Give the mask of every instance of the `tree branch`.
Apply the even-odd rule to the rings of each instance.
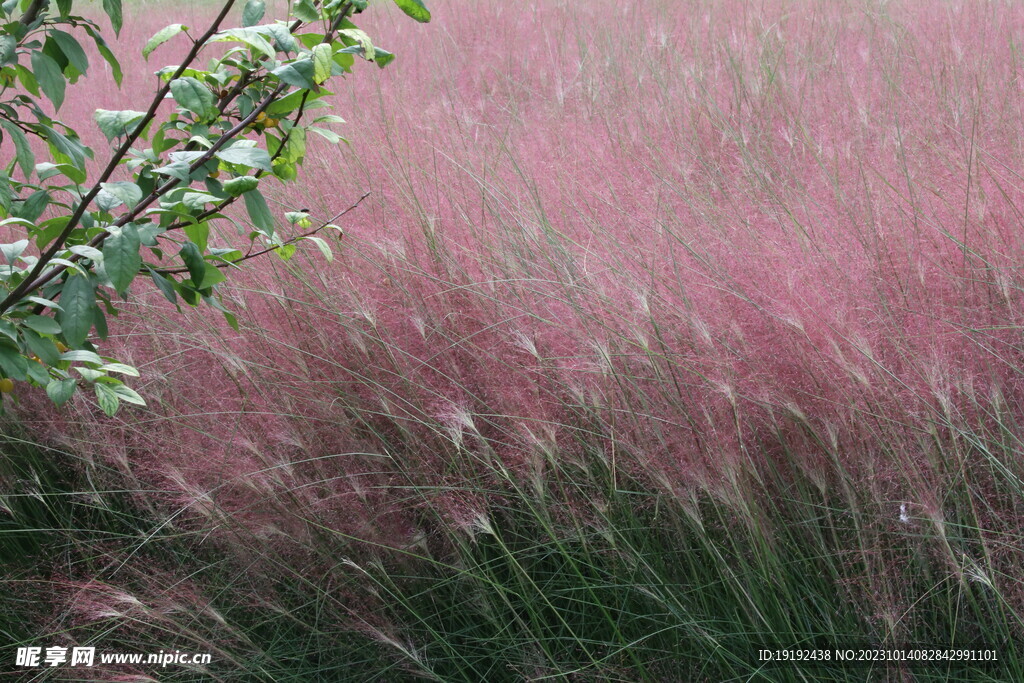
[[[49,4],[49,0],[33,0],[20,19],[20,23],[24,26],[28,26],[35,22],[40,12],[46,8]]]
[[[238,264],[251,258],[255,258],[295,243],[303,239],[316,235],[337,220],[359,206],[361,202],[369,196],[372,192],[366,192],[352,205],[321,224],[320,226],[310,231],[288,239],[279,244],[254,252],[250,252],[234,261],[211,264],[218,268],[226,268]],[[148,266],[159,274],[176,274],[188,272],[188,268],[182,267],[160,269]]]

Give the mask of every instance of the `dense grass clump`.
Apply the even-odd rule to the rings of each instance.
[[[9,439],[3,449],[11,477],[31,472],[36,481],[15,478],[2,537],[5,554],[26,559],[9,570],[11,614],[31,615],[4,623],[4,632],[13,642],[91,643],[109,651],[185,650],[214,653],[214,663],[202,670],[160,669],[158,680],[518,680],[550,677],[586,680],[898,680],[912,670],[915,680],[1013,680],[1021,674],[1018,613],[982,563],[996,530],[979,528],[969,514],[937,526],[916,518],[896,529],[863,495],[850,499],[820,491],[808,480],[748,485],[742,508],[696,492],[687,500],[657,492],[650,482],[619,480],[598,460],[557,472],[557,484],[543,493],[522,488],[498,472],[494,491],[474,486],[461,493],[491,500],[472,517],[455,524],[429,503],[438,493],[428,486],[392,486],[389,494],[419,515],[420,534],[406,543],[387,545],[324,525],[294,504],[282,508],[267,498],[252,505],[291,513],[280,526],[304,525],[306,538],[275,539],[239,525],[239,511],[207,510],[208,524],[178,522],[137,502],[172,492],[110,489],[124,475],[93,464],[88,481],[67,482],[60,473],[72,458]],[[921,645],[981,645],[999,650],[999,664],[916,667],[765,666],[756,659],[759,648],[814,647],[874,648]],[[999,534],[1007,545],[1021,542],[1013,529]],[[584,498],[596,505],[584,516],[577,507]],[[950,494],[970,497],[961,486]]]
[[[243,327],[238,334],[197,313],[177,314],[154,292],[136,290],[112,333],[118,355],[144,371],[135,387],[151,404],[106,420],[82,402],[56,412],[25,394],[0,446],[0,554],[8,558],[3,612],[8,643],[85,643],[111,651],[187,650],[214,654],[208,667],[113,667],[98,675],[131,680],[900,680],[1016,680],[1024,677],[1022,398],[1022,161],[1018,30],[1023,10],[1005,3],[863,2],[671,2],[434,0],[434,23],[410,28],[378,6],[365,15],[401,58],[385,72],[354,75],[332,101],[349,123],[350,146],[317,149],[301,197],[278,197],[281,207],[332,216],[368,190],[330,264],[316,253],[262,262],[225,292]],[[913,647],[992,648],[997,664],[764,664],[759,649]],[[124,41],[137,43],[175,17],[160,10],[135,18]],[[102,98],[107,85],[94,76],[83,88]],[[128,88],[147,87],[142,68]],[[33,673],[58,680],[70,669]]]

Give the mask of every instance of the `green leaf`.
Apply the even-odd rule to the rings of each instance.
[[[206,289],[226,280],[227,279],[222,269],[207,263],[201,281],[195,286],[200,289]]]
[[[306,149],[306,140],[305,129],[297,126],[292,128],[285,143],[285,149],[278,155],[277,163],[294,163],[299,162],[303,159]]]
[[[321,238],[314,236],[309,236],[302,239],[314,242],[317,246],[328,262],[333,261],[333,253],[326,241]]]
[[[117,137],[126,136],[133,132],[137,125],[146,114],[142,112],[129,110],[111,110],[97,109],[94,114],[94,119],[107,140],[112,140]]]
[[[307,58],[303,58],[281,66],[270,71],[282,81],[292,86],[311,90],[316,88],[317,86],[313,79],[314,73],[314,66],[311,60]]]
[[[199,159],[204,156],[205,152],[199,151],[180,151],[176,152],[172,152],[169,156],[172,161],[183,161],[190,165]]]
[[[14,192],[10,186],[8,174],[0,170],[0,209],[4,213],[10,212],[13,201],[15,197]]]
[[[99,406],[108,416],[113,417],[117,412],[119,408],[120,400],[114,389],[106,384],[97,382],[93,385]]]
[[[187,161],[181,160],[177,160],[166,166],[156,169],[155,172],[162,175],[167,175],[183,181],[189,181],[190,177],[190,165]]]
[[[48,162],[36,163],[35,171],[40,181],[47,180],[53,177],[61,174],[61,172],[56,164],[53,164]],[[74,168],[69,166],[65,165],[68,168]]]
[[[396,5],[406,14],[419,22],[425,23],[430,21],[431,15],[421,0],[394,0]]]
[[[77,168],[84,168],[85,160],[87,154],[91,159],[92,153],[76,138],[68,137],[52,128],[44,125],[40,126],[45,132],[45,137],[53,149],[60,154],[62,154]]]
[[[196,114],[198,118],[203,119],[210,118],[216,114],[215,98],[211,90],[195,78],[183,77],[171,81],[170,85],[171,93],[175,101],[183,108]]]
[[[274,170],[274,175],[285,182],[291,182],[297,178],[297,168],[295,164],[291,163],[275,163]]]
[[[101,188],[105,191],[119,199],[132,209],[142,198],[142,190],[134,183],[126,181],[117,181],[115,182],[107,182],[101,183]]]
[[[0,226],[11,225],[20,225],[31,230],[34,226],[33,222],[21,217],[10,217],[0,222]],[[42,193],[46,191],[38,191]]]
[[[27,138],[23,132],[14,124],[0,117],[0,126],[12,139],[15,147],[17,163],[21,169],[26,179],[30,178],[34,169],[35,161],[35,157]]]
[[[259,186],[259,179],[253,176],[248,175],[244,175],[226,181],[223,185],[223,190],[233,197],[237,197],[246,192],[254,190]]]
[[[240,250],[228,248],[209,248],[209,256],[219,261],[230,263],[238,260],[242,258],[243,254]]]
[[[235,315],[230,312],[226,310],[222,312],[226,321],[231,328],[235,331],[239,331],[239,324]]]
[[[333,51],[330,45],[321,43],[313,48],[311,58],[314,67],[313,78],[314,82],[319,85],[327,80],[331,76]]]
[[[29,361],[27,370],[28,380],[37,386],[46,386],[51,378],[47,368],[41,363],[39,362]]]
[[[106,321],[106,317],[103,310],[97,306],[94,312],[94,324],[96,333],[100,340],[106,340],[108,337],[108,329]],[[111,310],[111,305],[108,298],[106,299],[104,294],[104,303],[107,308]],[[115,308],[113,312],[116,317],[117,312]]]
[[[320,136],[327,140],[333,144],[337,144],[346,140],[344,138],[333,131],[315,126],[308,126],[307,130]]]
[[[66,266],[69,272],[76,273],[83,273],[85,272],[79,263],[73,262],[60,257],[53,257],[48,263],[48,265],[61,265]]]
[[[105,373],[97,369],[86,367],[77,366],[73,369],[78,372],[87,382],[92,383],[101,378],[105,377]]]
[[[343,124],[347,122],[341,117],[333,114],[326,114],[316,117],[313,121],[313,123],[330,123]]]
[[[122,10],[122,4],[121,0],[103,0],[103,7],[105,12],[109,18],[116,35],[120,32],[123,23]]]
[[[195,214],[202,212],[205,208],[206,204],[218,201],[217,197],[209,193],[203,192],[184,192],[180,198],[180,202],[190,213]]]
[[[223,31],[210,40],[209,42],[218,42],[237,41],[246,44],[250,49],[256,53],[265,55],[271,58],[275,55],[276,50],[259,31],[249,28],[236,28]]]
[[[365,31],[357,28],[344,29],[339,31],[339,34],[355,41],[361,47],[364,58],[368,61],[373,61],[375,58],[375,49],[369,36]]]
[[[156,237],[166,231],[162,227],[155,223],[143,223],[141,224],[129,224],[136,226],[136,231],[140,238],[141,244],[150,247],[156,247],[158,243]]]
[[[74,182],[81,184],[85,182],[86,178],[86,173],[82,170],[75,167],[69,164],[54,164],[47,162],[36,164],[35,170],[40,180],[44,180],[57,175],[63,174]]]
[[[13,265],[14,261],[22,254],[29,245],[29,240],[23,239],[12,243],[6,244],[0,244],[0,254],[2,254],[7,263]]]
[[[52,379],[46,388],[46,393],[54,404],[59,407],[68,401],[74,393],[76,386],[76,380],[69,378],[67,379]]]
[[[242,26],[245,27],[256,25],[262,19],[265,13],[265,0],[248,0],[243,8],[242,17]]]
[[[388,51],[376,46],[374,48],[374,60],[378,67],[383,68],[396,59],[395,55]]]
[[[190,242],[186,242],[181,248],[179,255],[189,272],[193,283],[197,288],[201,286],[202,279],[205,276],[206,264],[197,246]]]
[[[185,226],[184,231],[191,242],[195,243],[201,253],[206,253],[210,229],[208,222],[202,222]]]
[[[175,289],[187,304],[194,307],[198,305],[202,295],[199,292],[194,286],[190,278],[184,280],[175,282]]]
[[[167,278],[161,275],[152,269],[147,267],[152,280],[156,286],[170,303],[177,305],[177,296],[172,282]]]
[[[304,22],[316,22],[319,18],[319,12],[311,0],[299,0],[293,8],[293,15],[297,18]]]
[[[0,36],[0,67],[16,61],[16,56],[17,40],[11,35],[5,34]]]
[[[56,29],[50,29],[49,33],[49,37],[55,41],[70,63],[79,73],[84,74],[87,72],[89,64],[88,59],[85,52],[79,43],[72,35]]]
[[[53,340],[47,337],[44,337],[30,329],[25,329],[23,332],[23,337],[29,350],[37,356],[44,363],[48,365],[55,365],[60,362],[60,354]]]
[[[283,260],[288,262],[292,257],[296,250],[296,244],[283,244],[272,252]]]
[[[44,42],[42,48],[42,52],[53,59],[58,65],[62,72],[65,70],[75,72],[67,57],[60,48],[55,41],[47,37]]]
[[[111,228],[111,234],[103,241],[102,250],[104,258],[104,268],[116,291],[123,294],[137,275],[142,264],[142,260],[139,253],[141,242],[134,224],[130,223],[119,229]]]
[[[123,200],[105,190],[101,189],[97,194],[94,200],[97,206],[101,211],[108,212],[123,204]]]
[[[31,93],[34,97],[39,97],[40,95],[38,84],[31,70],[20,64],[17,64],[13,66],[16,70],[18,79],[26,90]]]
[[[27,378],[28,360],[17,350],[5,345],[0,345],[0,370],[5,376],[15,380],[23,381]]]
[[[98,263],[103,261],[104,259],[102,252],[98,249],[87,245],[74,245],[68,248],[72,253],[91,260]]]
[[[123,79],[123,73],[120,64],[112,52],[104,39],[90,26],[85,26],[85,30],[94,40],[98,51],[110,67],[115,83],[120,86]]]
[[[283,52],[295,52],[297,48],[297,44],[295,38],[288,29],[288,26],[279,24],[270,24],[262,26],[254,27],[252,29],[266,35],[272,40],[276,50]]]
[[[242,196],[245,202],[246,208],[252,222],[257,228],[267,235],[273,235],[275,228],[275,222],[272,214],[262,194],[258,191],[245,192]]]
[[[135,367],[120,363],[111,363],[103,365],[102,370],[108,373],[114,372],[134,377],[139,377],[140,373]]]
[[[56,302],[52,300],[37,296],[31,296],[26,299],[31,302],[47,308],[51,308],[55,310],[62,310],[62,307]]]
[[[54,335],[61,333],[61,326],[51,317],[36,315],[30,315],[22,321],[25,326],[33,330],[42,334],[50,334]]]
[[[91,351],[78,349],[65,352],[60,356],[60,361],[75,362],[81,362],[102,365],[103,361],[99,355]]]
[[[115,394],[119,397],[121,401],[138,405],[143,406],[147,405],[145,401],[137,392],[122,384],[111,385]]]
[[[189,30],[187,26],[176,22],[165,27],[152,36],[147,42],[142,51],[143,57],[148,60],[149,55],[158,47],[180,33]]]
[[[283,118],[298,109],[302,104],[305,98],[306,110],[311,109],[310,105],[324,96],[331,93],[325,89],[321,87],[318,92],[306,91],[294,91],[270,104],[264,111],[270,116],[277,118]]]
[[[55,109],[59,109],[63,103],[65,94],[66,81],[61,69],[57,62],[40,50],[34,50],[31,56],[31,61],[33,73],[45,95],[53,102]]]
[[[39,219],[50,202],[50,197],[49,193],[43,190],[38,190],[28,197],[20,206],[15,209],[14,214],[18,217],[22,218],[34,223]]]
[[[61,303],[64,309],[60,314],[59,321],[68,344],[75,347],[80,346],[84,343],[93,325],[95,305],[95,286],[89,277],[85,275],[71,275],[66,279],[61,296]]]
[[[228,163],[239,164],[251,168],[256,168],[269,172],[273,171],[270,156],[267,151],[260,148],[252,147],[243,147],[236,145],[235,146],[215,152],[215,156],[219,159]]]

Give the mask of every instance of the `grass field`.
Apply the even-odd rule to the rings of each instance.
[[[1024,443],[1024,406],[1022,6],[1003,2],[891,1],[431,0],[432,24],[413,24],[385,5],[371,7],[361,25],[399,58],[385,70],[358,69],[331,98],[350,144],[318,147],[307,160],[302,183],[275,197],[282,211],[305,207],[325,219],[372,192],[347,218],[333,263],[316,252],[258,262],[225,291],[242,327],[236,333],[205,310],[176,311],[146,286],[135,287],[106,349],[143,371],[133,385],[150,403],[107,418],[85,400],[56,411],[26,391],[0,436],[0,581],[0,672],[20,645],[92,645],[107,652],[210,652],[208,666],[11,669],[14,680],[241,681],[950,681],[1024,681]],[[996,651],[998,663],[765,664],[760,649],[975,648]],[[62,115],[85,121],[95,107],[126,108],[152,88],[152,72],[176,57],[171,44],[131,68],[119,93],[99,70],[81,83]],[[209,4],[138,6],[119,42],[127,56],[171,20],[201,25]]]

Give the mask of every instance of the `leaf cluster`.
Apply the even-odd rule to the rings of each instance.
[[[358,59],[384,67],[396,58],[352,22],[367,6],[366,0],[296,0],[284,18],[269,20],[264,0],[249,0],[241,6],[239,26],[227,27],[236,3],[229,0],[201,33],[179,22],[157,31],[141,51],[147,60],[168,41],[189,41],[191,46],[183,62],[156,70],[156,90],[145,109],[95,110],[94,121],[109,145],[103,170],[90,178],[89,161],[97,157],[74,128],[57,119],[68,90],[91,66],[81,39],[90,39],[120,85],[123,71],[96,22],[74,13],[74,0],[6,0],[0,4],[0,147],[11,151],[11,160],[0,172],[0,226],[17,238],[0,246],[0,377],[43,387],[56,404],[68,401],[77,386],[91,386],[101,408],[112,416],[121,402],[142,403],[141,397],[110,374],[136,376],[134,369],[98,354],[96,344],[107,337],[108,321],[139,278],[150,280],[173,305],[212,305],[237,329],[237,321],[224,304],[220,287],[243,261],[269,252],[288,260],[301,242],[311,242],[329,259],[333,254],[318,232],[341,229],[329,220],[317,224],[303,212],[286,212],[282,223],[263,196],[266,181],[294,182],[306,157],[308,134],[317,135],[336,145],[345,140],[330,127],[344,120],[325,111],[328,86],[350,74]],[[431,18],[420,0],[394,0],[405,13],[421,22]],[[103,0],[103,7],[115,32],[123,25],[121,0]],[[226,210],[241,198],[249,225],[231,219]],[[217,244],[225,238],[217,223],[235,224],[237,242]],[[177,105],[168,116],[157,115],[166,98]],[[54,117],[41,105],[49,100]]]

